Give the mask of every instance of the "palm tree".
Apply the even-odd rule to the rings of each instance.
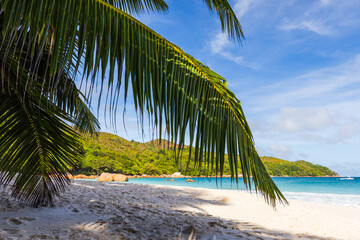
[[[185,134],[189,136],[197,165],[204,164],[222,174],[225,154],[227,152],[233,178],[238,181],[238,170],[242,171],[244,183],[264,195],[265,200],[273,205],[286,200],[268,174],[255,149],[251,132],[238,99],[226,86],[225,79],[128,14],[144,11],[167,11],[167,4],[162,0],[0,0],[1,53],[0,112],[0,184],[13,185],[13,197],[26,201],[32,206],[52,204],[53,196],[63,191],[68,183],[67,172],[78,163],[79,136],[71,126],[86,132],[96,132],[98,124],[88,107],[95,86],[101,88],[101,93],[106,92],[106,109],[110,116],[111,122],[115,122],[116,108],[122,88],[125,103],[132,89],[133,100],[141,121],[145,113],[149,113],[161,139],[163,128],[175,145],[184,146]],[[236,41],[241,41],[244,37],[239,22],[227,0],[204,0],[205,4],[219,16],[223,31]],[[80,77],[87,89],[82,94],[76,87],[74,80]]]

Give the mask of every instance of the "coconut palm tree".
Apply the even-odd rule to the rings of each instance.
[[[196,163],[200,165],[204,164],[222,174],[225,154],[227,152],[233,178],[238,182],[238,173],[241,168],[245,185],[260,192],[268,203],[287,202],[268,174],[254,146],[253,138],[239,101],[227,87],[225,79],[130,15],[144,11],[167,11],[167,4],[162,0],[0,0],[1,55],[0,107],[0,184],[13,185],[13,196],[26,201],[32,206],[52,204],[53,196],[63,191],[69,182],[67,172],[76,165],[79,158],[79,135],[74,129],[92,133],[97,131],[99,123],[88,108],[94,87],[101,88],[100,92],[106,94],[106,110],[110,115],[110,122],[115,123],[116,107],[122,90],[125,103],[131,90],[136,110],[142,119],[145,113],[150,116],[161,139],[164,130],[175,145],[184,146],[185,134],[189,136]],[[244,37],[239,22],[227,0],[204,0],[205,4],[219,16],[223,31],[236,41],[241,41]],[[74,83],[79,78],[85,89],[81,93]]]

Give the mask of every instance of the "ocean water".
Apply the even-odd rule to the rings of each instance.
[[[342,180],[338,177],[274,177],[273,179],[286,198],[305,201],[312,201],[360,208],[360,177],[356,177],[352,180]],[[232,182],[230,178],[224,178],[220,179],[212,178],[192,178],[196,182],[186,182],[186,178],[174,178],[174,181],[164,181],[171,178],[142,178],[138,179],[130,179],[128,183],[148,184],[163,185],[192,187],[214,189],[222,189],[243,191],[247,190],[239,177],[239,184]]]

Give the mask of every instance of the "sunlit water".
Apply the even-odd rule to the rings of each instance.
[[[337,177],[274,177],[273,179],[277,185],[287,198],[291,200],[292,199],[306,201],[322,202],[326,203],[360,208],[360,178],[358,177],[351,180],[342,180]],[[215,189],[223,189],[238,190],[242,191],[246,190],[245,186],[242,183],[242,178],[239,179],[239,184],[232,182],[230,178],[225,178],[216,180],[215,178],[192,178],[196,182],[186,182],[186,178],[174,178],[174,181],[165,181],[167,178],[142,178],[138,179],[130,179],[128,183],[151,184],[160,185],[181,186],[202,188]]]

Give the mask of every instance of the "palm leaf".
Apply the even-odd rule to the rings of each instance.
[[[214,167],[218,173],[222,174],[225,153],[229,154],[229,160],[233,170],[232,174],[238,181],[237,172],[238,168],[242,169],[244,183],[262,193],[267,201],[274,205],[277,200],[287,202],[267,173],[256,151],[251,133],[239,101],[227,87],[223,78],[177,47],[129,15],[111,5],[99,0],[85,0],[80,2],[73,0],[17,0],[3,1],[5,30],[2,37],[12,44],[18,35],[27,37],[31,43],[30,50],[39,49],[39,56],[47,46],[51,46],[51,57],[47,63],[50,74],[62,73],[71,67],[71,72],[77,73],[78,66],[82,65],[84,78],[89,90],[85,95],[90,96],[95,85],[99,85],[107,90],[108,100],[106,104],[111,114],[116,114],[116,104],[122,85],[125,93],[123,98],[126,102],[130,85],[135,106],[141,117],[147,112],[153,119],[161,139],[163,126],[173,142],[183,146],[185,139],[185,132],[189,132],[190,144],[194,146],[195,158],[196,163]],[[56,77],[43,79],[50,86],[55,86]],[[38,61],[33,61],[30,69],[38,69]],[[108,84],[104,87],[104,79],[108,74]],[[212,1],[213,8],[221,9]],[[11,53],[6,53],[3,59],[7,59]],[[2,83],[6,84],[6,79],[2,78]],[[25,30],[19,32],[20,27]]]
[[[241,25],[230,5],[227,0],[203,0],[211,11],[215,11],[218,16],[219,16],[223,32],[227,33],[229,37],[240,42],[241,42],[241,40],[245,38]]]
[[[51,204],[53,199],[53,195],[64,191],[66,186],[69,182],[67,174],[71,167],[76,166],[77,162],[80,157],[76,150],[81,147],[77,134],[67,125],[60,119],[68,119],[59,111],[56,115],[53,107],[50,111],[28,101],[28,99],[23,99],[20,93],[13,92],[12,95],[4,94],[0,94],[0,121],[2,125],[0,132],[0,183],[7,185],[13,180],[13,196],[21,200],[25,200],[32,206]]]
[[[7,45],[7,51],[14,53],[6,61],[2,61],[1,75],[7,80],[7,84],[2,87],[0,93],[0,184],[13,185],[12,195],[20,200],[24,200],[33,206],[52,204],[54,196],[65,190],[66,185],[70,182],[67,176],[68,171],[76,167],[81,157],[78,151],[81,147],[79,136],[68,124],[72,125],[80,130],[93,133],[97,131],[99,127],[98,122],[87,106],[86,102],[72,80],[66,78],[64,74],[57,77],[58,83],[53,95],[45,90],[51,88],[47,84],[41,86],[42,78],[36,77],[28,87],[28,77],[33,73],[28,69],[31,64],[27,52],[19,49],[16,44]],[[42,62],[37,70],[40,74],[45,72],[43,61],[49,58],[48,54],[44,54],[39,61]],[[2,25],[2,18],[0,14],[0,28]],[[0,51],[0,56],[5,55],[4,51]],[[29,44],[25,40],[24,45]],[[18,67],[22,66],[21,72]]]
[[[168,11],[168,7],[164,0],[133,0],[129,1],[123,0],[102,0],[116,7],[121,10],[130,14],[135,13],[140,13],[146,11],[157,11],[155,12],[164,11],[164,12]]]

